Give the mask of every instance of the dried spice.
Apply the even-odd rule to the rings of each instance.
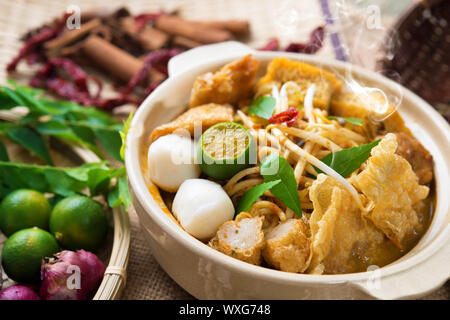
[[[306,43],[293,43],[289,44],[285,51],[290,52],[313,54],[315,53],[322,47],[325,36],[325,29],[323,26],[319,26],[311,32],[309,41]]]
[[[267,44],[257,50],[264,51],[277,51],[279,48],[279,41],[277,38],[273,38],[269,40]]]
[[[35,34],[30,36],[25,42],[24,46],[20,49],[18,54],[7,66],[7,71],[11,72],[15,71],[18,63],[23,59],[31,55],[31,57],[27,59],[29,63],[33,63],[37,61],[39,54],[38,52],[40,45],[49,40],[54,38],[60,34],[65,24],[68,14],[64,14],[62,18],[55,23],[52,27],[45,27]]]
[[[270,118],[268,119],[269,123],[274,124],[286,123],[287,126],[290,126],[294,124],[298,117],[299,113],[297,109],[293,107],[289,107],[288,110],[279,113],[274,115]]]

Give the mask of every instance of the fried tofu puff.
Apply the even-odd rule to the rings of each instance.
[[[429,152],[422,145],[418,140],[413,137],[402,132],[396,134],[398,145],[396,153],[406,159],[411,165],[413,170],[416,174],[419,179],[419,184],[428,184],[432,181],[433,175],[433,158]]]
[[[173,133],[178,129],[186,130],[192,137],[194,134],[194,130],[196,126],[201,126],[202,132],[206,130],[211,126],[223,122],[228,122],[233,121],[234,110],[232,106],[228,105],[221,105],[210,103],[190,109],[171,122],[161,125],[154,129],[150,136],[150,141],[152,142],[158,139],[159,137]]]
[[[361,215],[359,208],[348,191],[337,180],[324,174],[319,174],[309,190],[309,195],[314,205],[314,210],[309,220],[312,238],[312,259],[307,272],[313,274],[338,274],[364,271],[360,267],[373,264],[379,265],[380,260],[380,249],[388,240],[384,238],[383,233],[374,226],[370,221],[366,221]]]
[[[261,265],[261,252],[264,242],[264,234],[262,231],[262,225],[265,217],[255,217],[253,218],[245,218],[239,221],[234,220],[228,221],[221,225],[215,237],[211,239],[208,245],[216,250],[239,260],[256,265]]]
[[[342,91],[332,96],[330,104],[330,114],[343,117],[353,117],[365,120],[361,126],[352,125],[352,130],[366,135],[372,139],[385,132],[402,132],[408,135],[412,136],[411,132],[406,126],[402,118],[392,105],[386,104],[385,97],[376,91],[358,93]]]
[[[239,61],[233,62],[226,65],[214,73],[209,72],[198,77],[194,83],[191,94],[189,106],[190,108],[209,103],[226,104],[236,105],[239,101],[249,97],[252,85],[258,69],[259,63],[257,60],[253,59],[251,55],[247,55]]]
[[[301,91],[298,103],[303,103],[306,92],[311,85],[315,84],[316,88],[313,101],[314,106],[323,109],[327,109],[332,95],[340,90],[342,86],[341,82],[334,74],[305,63],[284,58],[275,58],[268,65],[266,75],[259,80],[256,84],[254,90],[259,95],[270,94],[272,85],[277,86],[279,90],[283,84],[290,81],[296,82]]]
[[[366,167],[358,175],[351,178],[350,182],[356,186],[367,198],[373,202],[373,209],[364,215],[369,219],[397,246],[402,249],[406,241],[416,233],[416,228],[420,227],[420,223],[416,212],[413,207],[428,196],[429,190],[427,186],[419,185],[419,180],[408,161],[395,153],[398,146],[395,134],[389,132],[380,142],[377,146],[373,148]]]
[[[308,227],[302,219],[290,219],[281,223],[266,234],[266,241],[262,253],[264,260],[270,265],[279,270],[294,273],[303,272],[308,268],[311,256],[310,247],[310,241],[308,235],[309,232]]]

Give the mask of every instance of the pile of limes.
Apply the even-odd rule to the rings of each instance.
[[[11,279],[21,282],[32,282],[39,279],[42,260],[60,251],[60,247],[72,250],[83,249],[90,251],[98,250],[104,240],[107,232],[107,217],[103,206],[98,202],[86,196],[76,195],[62,199],[52,208],[46,197],[38,191],[27,189],[20,189],[12,192],[5,197],[0,204],[0,229],[8,238],[3,247],[1,255],[1,259],[4,270]]]

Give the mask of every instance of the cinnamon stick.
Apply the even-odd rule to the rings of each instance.
[[[134,17],[125,17],[120,19],[121,25],[127,34],[136,39],[140,44],[142,48],[146,51],[151,51],[161,49],[167,43],[169,39],[169,35],[166,33],[157,29],[155,29],[149,26],[145,26],[143,29],[138,32],[136,30],[136,25]]]
[[[172,35],[176,35],[185,37],[200,43],[213,43],[225,41],[232,39],[233,35],[229,31],[206,27],[201,26],[194,22],[188,21],[178,17],[174,16],[167,15],[163,15],[157,19],[155,24],[157,28],[163,31]]]
[[[189,49],[197,47],[202,45],[203,44],[198,42],[182,36],[174,36],[172,40],[172,46],[180,47]]]
[[[57,50],[74,42],[79,40],[101,24],[100,19],[94,19],[82,24],[80,29],[71,30],[67,32],[61,36],[49,41],[44,44],[44,49],[51,51]]]
[[[249,22],[245,20],[238,20],[218,20],[204,21],[196,20],[190,21],[200,26],[210,28],[214,28],[228,31],[236,35],[245,35],[249,34],[250,29],[249,28]]]
[[[143,66],[142,61],[136,58],[125,51],[94,35],[90,36],[83,42],[82,49],[83,54],[91,60],[96,65],[116,78],[124,82],[128,82]],[[148,79],[149,83],[154,83],[166,77],[156,70],[152,70],[149,74]]]
[[[164,32],[154,28],[147,26],[141,30],[137,36],[140,44],[144,50],[151,51],[160,49],[165,46],[169,39],[168,34]]]

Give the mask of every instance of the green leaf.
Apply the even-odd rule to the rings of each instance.
[[[48,169],[44,169],[43,171],[46,179],[51,187],[53,192],[60,195],[65,196],[70,196],[82,190],[85,185],[82,181],[75,180],[64,172],[63,171]]]
[[[122,142],[122,145],[120,151],[120,158],[121,156],[122,160],[125,160],[126,139],[130,127],[133,116],[133,112],[132,111],[129,115],[128,119],[124,122],[123,127],[123,131],[119,131]]]
[[[120,150],[122,145],[122,141],[120,135],[118,131],[107,130],[101,129],[97,129],[93,131],[97,137],[101,142],[103,146],[110,155],[115,159],[119,161],[124,162],[123,161],[120,155]]]
[[[127,211],[130,206],[132,201],[128,186],[126,175],[124,172],[122,175],[118,177],[116,185],[108,195],[108,202],[109,206],[113,208],[121,205],[125,205],[124,206]]]
[[[279,180],[276,180],[258,185],[252,188],[245,192],[243,196],[241,197],[237,206],[236,211],[237,214],[244,211],[248,211],[251,206],[256,200],[258,198],[266,191],[270,189],[281,182],[280,178]]]
[[[351,117],[347,117],[331,116],[327,116],[327,119],[334,120],[338,120],[345,121],[352,124],[360,126],[362,126],[362,124],[364,121],[363,119]]]
[[[3,142],[0,141],[0,161],[9,161],[9,157],[7,151],[7,150]]]
[[[98,155],[100,155],[100,151],[96,145],[95,137],[91,129],[84,127],[80,127],[76,126],[72,127],[65,122],[60,120],[50,120],[45,122],[38,122],[35,127],[38,132],[43,135],[55,136],[61,139],[69,142],[73,142],[81,145],[93,151]]]
[[[36,165],[32,165],[18,162],[8,162],[0,161],[0,180],[4,185],[12,190],[23,188],[29,188],[48,193],[54,193],[61,196],[68,196],[81,192],[87,188],[101,191],[100,185],[111,178],[124,173],[124,168],[123,170],[108,167],[106,162],[87,163],[77,167],[68,168]],[[98,194],[91,191],[91,195]]]
[[[41,136],[33,130],[29,128],[25,127],[20,128],[13,128],[9,129],[6,133],[9,138],[13,141],[22,146],[28,150],[32,152],[45,161],[49,164],[53,164],[50,154],[45,142]]]
[[[345,178],[356,170],[360,168],[363,163],[369,158],[372,148],[378,145],[381,140],[380,139],[371,143],[363,145],[356,147],[345,149],[335,152],[329,154],[320,160],[327,165],[333,169],[338,173]],[[315,169],[318,173],[322,173],[322,171],[315,167]]]
[[[248,114],[254,114],[261,118],[268,119],[272,117],[276,104],[276,99],[270,96],[263,96],[253,100],[248,110]]]
[[[294,173],[293,169],[286,159],[278,155],[278,153],[272,153],[265,158],[264,158],[260,165],[261,169],[261,173],[266,183],[272,181],[281,180],[281,182],[271,188],[272,193],[299,216],[301,217],[302,215],[301,205]]]

